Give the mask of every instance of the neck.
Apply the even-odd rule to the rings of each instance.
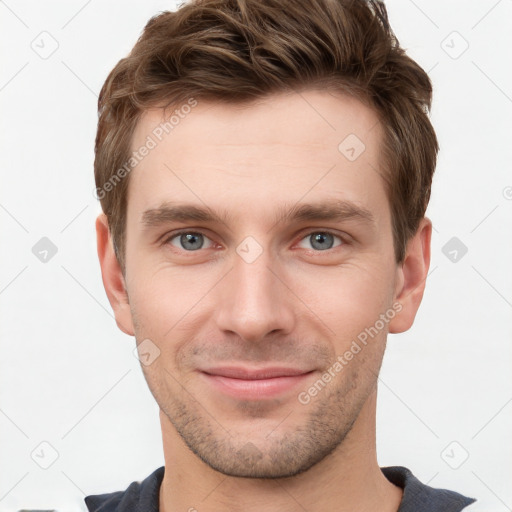
[[[316,512],[331,510],[342,512],[357,510],[363,512],[397,512],[402,498],[402,490],[387,480],[377,463],[375,433],[376,389],[368,398],[351,430],[335,451],[307,471],[293,477],[274,479],[252,479],[227,476],[212,469],[189,450],[164,413],[160,410],[165,462],[165,472],[160,491],[160,512],[196,511],[201,512],[226,512],[243,510],[247,512],[265,511]]]

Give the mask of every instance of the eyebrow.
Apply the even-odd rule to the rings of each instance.
[[[351,219],[360,220],[370,224],[375,224],[374,215],[366,208],[346,200],[331,200],[318,203],[299,203],[292,206],[283,206],[279,209],[273,226],[284,222],[317,221],[341,221]],[[144,211],[141,220],[144,229],[148,230],[172,222],[201,222],[226,224],[235,217],[224,210],[217,214],[207,207],[188,204],[165,202],[159,206]]]

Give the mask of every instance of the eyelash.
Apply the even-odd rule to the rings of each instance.
[[[306,249],[308,251],[321,254],[322,253],[327,253],[341,246],[349,244],[346,238],[340,235],[333,231],[327,230],[320,230],[316,229],[308,232],[301,237],[299,242],[309,237],[313,234],[318,233],[331,235],[335,238],[337,238],[342,242],[329,249],[321,250],[310,249]],[[164,238],[163,245],[169,244],[172,240],[178,237],[183,234],[201,234],[209,240],[211,239],[202,231],[184,230],[179,231],[175,232]],[[192,253],[198,252],[202,250],[202,249],[195,251],[187,251],[182,249],[183,252]]]

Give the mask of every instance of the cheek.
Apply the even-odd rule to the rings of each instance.
[[[341,343],[349,342],[366,328],[373,326],[380,316],[390,308],[390,299],[392,292],[392,285],[389,274],[383,271],[382,261],[374,264],[361,266],[355,264],[320,270],[317,269],[309,275],[305,272],[296,282],[300,284],[297,295],[304,298],[304,302],[315,314],[324,323],[332,330],[331,335],[335,338],[339,338]]]
[[[160,265],[152,266],[141,262],[137,276],[130,283],[130,302],[135,324],[137,339],[149,338],[155,342],[163,353],[170,353],[179,349],[178,345],[189,338],[190,327],[195,325],[196,330],[200,324],[199,316],[204,308],[208,294],[213,288],[218,278],[216,274],[212,276],[212,270],[207,268],[193,270]],[[148,272],[144,272],[148,268],[152,269]]]

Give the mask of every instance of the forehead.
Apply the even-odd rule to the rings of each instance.
[[[277,94],[246,104],[194,100],[173,107],[174,114],[157,109],[146,111],[137,125],[132,141],[132,149],[135,153],[145,146],[151,147],[131,172],[128,196],[128,211],[133,219],[140,219],[145,210],[172,201],[200,204],[208,199],[208,207],[226,209],[228,204],[247,213],[279,208],[286,203],[296,203],[304,195],[309,201],[326,195],[350,200],[363,206],[384,207],[384,183],[381,177],[381,151],[382,129],[375,112],[354,98],[344,95],[310,90],[297,93]]]
[[[225,101],[199,100],[192,98],[165,111],[161,109],[151,109],[144,112],[136,127],[132,142],[132,150],[144,143],[144,139],[150,134],[157,143],[165,143],[178,138],[183,149],[201,143],[205,145],[241,144],[281,144],[301,146],[304,150],[313,149],[315,144],[336,149],[334,155],[338,155],[338,143],[347,135],[352,134],[358,136],[362,142],[372,144],[380,135],[380,124],[374,110],[353,97],[346,94],[315,90],[306,90],[301,92],[272,94],[249,102],[239,103],[229,103]],[[195,137],[190,137],[192,131]]]

